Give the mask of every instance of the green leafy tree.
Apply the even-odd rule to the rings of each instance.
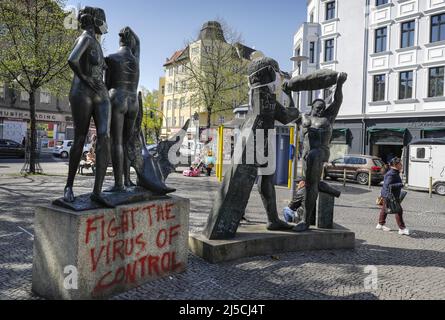
[[[66,92],[72,77],[67,62],[68,57],[78,33],[67,25],[69,14],[62,9],[66,2],[62,0],[0,0],[0,79],[10,84],[14,87],[19,88],[29,94],[30,124],[31,133],[29,142],[31,147],[29,174],[36,174],[36,153],[37,145],[36,122],[36,94],[42,87],[56,95]]]
[[[160,138],[162,127],[163,121],[163,117],[162,113],[158,110],[158,99],[159,95],[157,90],[150,91],[150,90],[144,88],[142,89],[143,105],[143,109],[144,113],[143,117],[142,128],[148,144],[153,144],[158,143]]]

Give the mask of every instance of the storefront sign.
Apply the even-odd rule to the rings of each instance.
[[[16,110],[10,109],[0,108],[0,118],[20,119],[23,120],[30,120],[30,112],[28,111]],[[37,112],[36,115],[36,120],[39,121],[62,122],[65,122],[65,116],[51,113],[47,113]]]

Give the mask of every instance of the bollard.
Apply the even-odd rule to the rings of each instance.
[[[430,198],[433,198],[433,177],[430,177],[429,182],[429,194]]]
[[[369,170],[369,176],[368,181],[369,179],[368,184],[369,190],[373,189],[372,188],[372,170]]]
[[[343,184],[344,187],[346,187],[346,169],[344,169]]]

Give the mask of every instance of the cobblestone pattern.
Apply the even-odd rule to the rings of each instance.
[[[435,196],[431,200],[426,193],[410,192],[404,204],[406,222],[414,234],[410,237],[402,237],[396,232],[386,233],[374,230],[378,220],[378,209],[375,205],[375,199],[379,192],[378,188],[369,189],[351,183],[346,189],[339,185],[343,192],[342,198],[337,201],[335,221],[356,233],[357,243],[355,250],[345,250],[292,253],[269,257],[248,258],[234,262],[212,265],[191,254],[188,272],[149,283],[113,299],[171,299],[177,300],[212,299],[216,300],[237,299],[255,300],[260,299],[428,299],[445,299],[445,201],[443,197]],[[52,172],[56,175],[23,178],[16,175],[14,166],[0,164],[0,299],[40,299],[31,292],[33,229],[33,206],[44,204],[60,195],[63,189],[66,163],[47,164],[46,172]],[[217,185],[213,178],[186,178],[176,174],[169,179],[169,184],[179,189],[177,195],[192,199],[190,230],[198,233],[205,224]],[[254,190],[248,209],[247,218],[253,222],[265,222],[265,215],[258,193]],[[365,279],[370,275],[364,271],[367,266],[375,266],[378,273],[377,289],[365,289]],[[90,192],[93,184],[93,177],[79,177],[76,183],[76,193]],[[283,187],[277,190],[279,204],[282,209],[288,201],[289,191]],[[394,218],[390,215],[387,225],[396,229]],[[109,176],[108,183],[113,179]]]

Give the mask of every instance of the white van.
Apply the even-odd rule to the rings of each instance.
[[[415,190],[421,190],[428,191],[430,184],[430,178],[433,177],[433,191],[440,195],[445,196],[445,139],[422,139],[411,143],[409,149],[409,161],[408,180],[409,188]]]

